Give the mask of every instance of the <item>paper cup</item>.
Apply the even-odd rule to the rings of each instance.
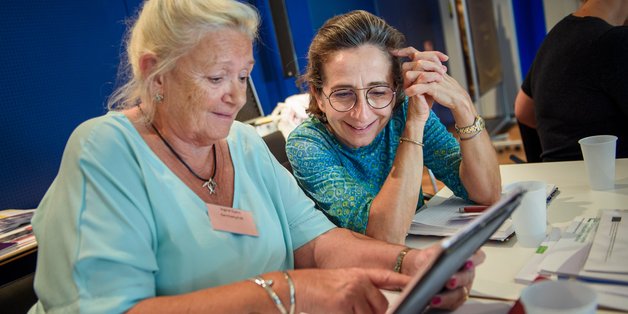
[[[505,187],[504,190],[508,191],[516,187],[522,188],[526,190],[521,202],[517,209],[512,213],[512,220],[518,243],[524,247],[537,247],[544,239],[546,235],[547,216],[546,193],[546,183],[541,181],[523,181],[513,183]]]
[[[540,282],[534,283],[523,290],[520,299],[527,314],[578,314],[595,313],[597,308],[597,296],[595,290],[582,283],[574,281],[566,281],[562,280],[556,281],[546,280]]]
[[[583,138],[578,141],[580,145],[583,154],[586,170],[589,180],[590,187],[594,190],[606,190],[614,188],[615,174],[615,163],[616,145],[617,137],[612,135],[598,135]]]

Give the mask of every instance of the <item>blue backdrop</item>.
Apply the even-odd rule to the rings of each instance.
[[[3,0],[0,9],[0,100],[2,107],[0,118],[0,208],[35,208],[57,173],[65,143],[73,129],[81,122],[106,113],[106,99],[114,87],[126,19],[134,15],[141,0],[97,0],[81,1],[59,0]],[[356,9],[363,9],[381,15],[407,35],[409,43],[420,48],[424,40],[433,40],[436,49],[444,49],[436,14],[430,5],[434,0],[420,2],[407,0],[388,1],[372,0],[307,0],[285,0],[294,45],[300,70],[305,69],[307,49],[316,29],[329,17]],[[255,48],[256,66],[252,74],[264,112],[268,115],[278,102],[299,91],[293,78],[283,78],[277,42],[270,14],[268,0],[247,0],[259,9],[263,20],[260,31],[260,38]],[[544,37],[544,24],[540,29],[538,19],[530,21],[532,16],[542,16],[541,0],[513,0],[519,14],[516,19],[520,40],[520,49],[527,50],[527,55],[522,54],[522,72],[526,73],[530,58],[535,52],[540,38]],[[528,37],[533,29],[532,39],[521,40]],[[423,30],[419,35],[415,29]]]

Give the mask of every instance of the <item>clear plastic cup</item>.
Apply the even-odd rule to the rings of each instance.
[[[562,280],[556,281],[547,280],[534,283],[523,290],[520,299],[526,314],[580,314],[595,313],[597,308],[597,296],[595,290],[580,282]]]
[[[615,167],[616,145],[617,137],[612,135],[597,135],[583,138],[578,141],[580,145],[583,155],[590,186],[593,190],[606,190],[614,188],[615,174]]]
[[[546,183],[541,181],[521,181],[510,184],[504,188],[505,192],[517,187],[522,188],[526,190],[521,202],[517,209],[512,213],[512,222],[516,235],[518,244],[524,247],[536,247],[542,242],[546,235],[547,223]]]

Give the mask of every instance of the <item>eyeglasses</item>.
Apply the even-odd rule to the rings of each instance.
[[[368,105],[375,109],[382,109],[390,105],[395,97],[396,93],[393,89],[387,86],[374,86],[370,87],[357,89],[351,89],[345,88],[332,91],[328,96],[322,91],[320,92],[327,98],[333,108],[339,112],[347,112],[353,109],[353,108],[357,102],[357,96],[356,92],[362,90],[366,90],[365,95]]]

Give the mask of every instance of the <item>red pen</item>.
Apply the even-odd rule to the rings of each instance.
[[[482,212],[487,208],[490,206],[478,205],[474,205],[472,206],[468,206],[460,207],[459,210],[460,213],[477,213]]]

